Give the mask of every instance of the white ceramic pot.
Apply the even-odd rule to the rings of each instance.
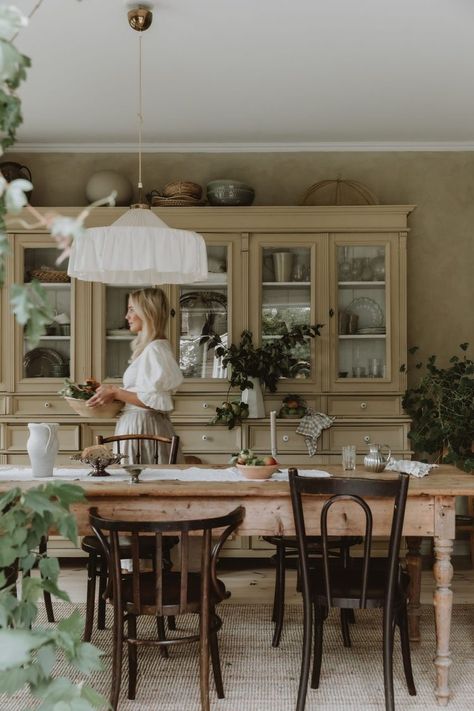
[[[249,379],[253,384],[253,388],[249,388],[243,391],[241,395],[241,401],[248,404],[249,410],[248,418],[265,418],[265,410],[263,396],[260,382],[258,378],[249,377]]]
[[[59,423],[29,423],[28,426],[30,432],[27,444],[27,449],[31,464],[33,477],[49,477],[53,476],[53,470],[57,453],[59,448],[58,431]]]

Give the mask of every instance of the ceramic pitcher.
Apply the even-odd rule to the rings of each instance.
[[[261,418],[265,417],[265,409],[263,396],[260,381],[258,378],[251,377],[247,378],[253,383],[253,388],[244,389],[241,394],[241,402],[247,403],[249,408],[248,415],[249,418]]]
[[[27,444],[27,449],[31,464],[33,477],[49,477],[53,476],[53,470],[57,453],[59,448],[58,433],[59,423],[28,423],[29,432],[30,432]]]
[[[369,471],[378,473],[384,470],[391,455],[391,449],[386,445],[375,444],[370,446],[369,447],[369,453],[364,458],[364,467]],[[387,448],[388,452],[387,456],[383,456],[382,451],[383,446]]]

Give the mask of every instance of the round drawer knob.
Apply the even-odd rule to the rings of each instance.
[[[283,435],[282,438],[283,442],[288,442],[289,440],[289,436],[287,435]]]
[[[206,409],[209,407],[207,402],[203,402],[202,405],[203,408]]]
[[[367,407],[367,402],[361,402],[360,404],[360,408],[362,409],[366,409]]]
[[[365,443],[369,443],[371,438],[370,437],[369,435],[365,435],[363,438],[363,439]]]
[[[50,408],[52,407],[52,403],[48,401],[47,400],[44,404],[45,409],[46,408]]]
[[[202,435],[202,441],[207,441],[208,439],[208,435],[204,435],[206,434]]]

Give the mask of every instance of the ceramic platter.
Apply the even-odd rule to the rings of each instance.
[[[347,306],[346,310],[358,316],[358,332],[364,329],[382,328],[384,323],[384,315],[382,309],[376,301],[367,297],[360,297],[355,299]]]
[[[23,362],[26,377],[52,377],[57,367],[65,365],[65,361],[62,355],[54,349],[44,348],[35,348],[25,354]]]

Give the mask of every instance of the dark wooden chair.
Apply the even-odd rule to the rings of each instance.
[[[272,647],[278,647],[280,642],[283,627],[284,615],[286,568],[295,563],[298,569],[298,577],[297,590],[301,591],[299,581],[298,543],[295,536],[264,536],[263,539],[276,547],[276,552],[272,557],[276,565],[274,596],[272,614],[272,620],[275,624],[272,641]],[[348,562],[350,547],[361,542],[361,537],[352,537],[333,537],[329,542],[329,550],[331,555],[339,556]],[[341,610],[341,624],[344,646],[350,646],[350,639],[349,624],[354,622],[354,611]],[[307,537],[308,553],[310,560],[314,557],[320,557],[322,553],[321,537],[317,536]]]
[[[474,497],[467,497],[467,514],[462,514],[456,515],[456,538],[458,532],[467,533],[469,534],[469,550],[471,567],[474,567]]]
[[[121,454],[121,443],[136,443],[135,463],[140,464],[142,460],[142,446],[144,442],[153,442],[153,451],[152,462],[143,462],[148,463],[158,464],[160,459],[160,449],[165,445],[168,450],[168,456],[163,458],[167,459],[169,464],[175,464],[177,459],[179,444],[179,437],[176,435],[170,438],[165,436],[146,434],[132,434],[128,435],[116,435],[105,437],[98,435],[96,441],[98,445],[115,443],[117,453]]]
[[[191,642],[199,642],[200,656],[200,687],[202,711],[209,711],[209,652],[211,657],[217,696],[224,699],[217,635],[222,623],[215,611],[216,604],[230,596],[223,583],[217,578],[216,565],[219,553],[224,542],[243,520],[245,508],[239,507],[227,515],[207,519],[151,522],[114,521],[101,518],[96,509],[91,511],[90,518],[91,527],[103,546],[110,572],[106,595],[114,609],[113,638],[112,680],[110,700],[113,711],[117,709],[121,684],[123,643],[128,646],[128,699],[135,699],[137,674],[137,648],[144,645],[164,647]],[[193,634],[165,639],[145,639],[137,637],[137,617],[144,615],[160,618],[193,612],[199,616],[199,630]],[[170,534],[179,536],[180,570],[169,571],[162,564],[163,536]],[[153,536],[156,556],[154,571],[140,572],[141,540]],[[189,532],[201,536],[201,566],[199,572],[189,572]],[[124,575],[121,570],[122,548],[118,534],[131,537],[132,572]],[[224,529],[217,542],[212,549],[212,534],[219,529]],[[127,633],[123,628],[127,621]]]
[[[298,697],[296,711],[304,711],[309,677],[313,625],[312,616],[314,608],[314,656],[311,688],[318,688],[322,661],[324,622],[331,607],[347,609],[383,608],[383,662],[386,711],[394,711],[393,670],[393,647],[395,626],[399,626],[404,670],[410,696],[416,694],[412,671],[408,633],[407,604],[409,577],[398,560],[408,487],[408,475],[401,473],[397,479],[315,478],[299,476],[296,469],[289,469],[289,477],[293,511],[299,548],[304,609],[304,621],[303,650]],[[329,556],[328,513],[334,507],[331,515],[338,525],[338,533],[346,521],[361,520],[365,523],[363,558],[351,558],[348,568],[340,559]],[[370,507],[366,500],[374,497],[393,500],[393,511],[388,558],[371,558],[373,520]],[[309,516],[306,506],[313,496],[327,497],[321,508],[320,523],[323,555],[318,565],[309,566],[306,526]],[[311,504],[314,513],[314,499]]]
[[[106,603],[104,598],[107,582],[108,573],[107,562],[102,553],[102,547],[96,536],[90,535],[82,538],[81,547],[88,555],[87,578],[86,616],[84,634],[84,641],[90,642],[93,628],[96,590],[96,578],[99,577],[99,584],[97,614],[97,628],[101,630],[105,628]],[[117,442],[117,448],[120,453],[120,442],[133,440],[137,440],[139,456],[141,453],[141,445],[144,440],[151,440],[154,444],[154,463],[158,463],[159,451],[159,445],[166,444],[169,448],[169,464],[175,464],[177,459],[179,444],[179,437],[175,435],[171,438],[155,435],[127,435],[104,437],[99,435],[96,439],[98,444],[105,444]],[[155,559],[154,538],[147,540],[143,539],[141,553],[143,559]],[[170,551],[176,541],[171,537],[165,538],[163,540],[163,561],[166,566],[171,567]],[[122,544],[122,559],[131,559],[130,545]],[[158,624],[158,633],[163,639],[165,634],[163,619]],[[167,622],[171,630],[176,626],[172,616]],[[165,648],[162,654],[166,654]]]

